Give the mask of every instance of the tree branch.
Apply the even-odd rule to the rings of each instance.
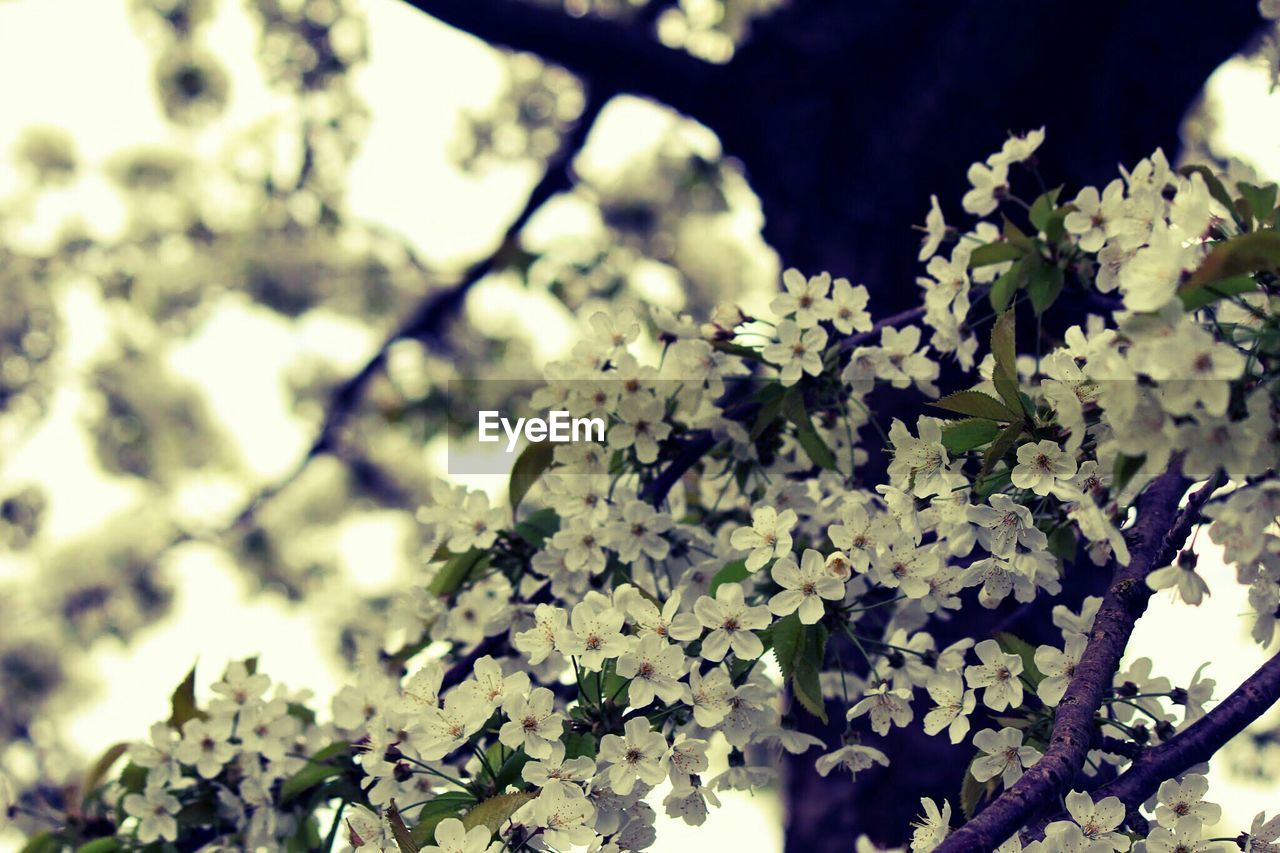
[[[665,47],[644,30],[589,16],[575,19],[564,13],[517,0],[404,0],[412,6],[453,27],[500,47],[533,53],[546,60],[562,66],[592,84],[620,92],[653,98],[697,119],[720,107],[730,78],[725,67],[704,62],[683,51]]]
[[[1138,520],[1125,537],[1130,541],[1131,558],[1128,566],[1118,566],[1095,619],[1089,641],[1066,692],[1058,706],[1052,736],[1043,757],[976,817],[950,835],[937,849],[939,853],[991,851],[1021,828],[1072,784],[1094,740],[1094,718],[1111,683],[1137,619],[1141,616],[1152,593],[1144,581],[1151,570],[1171,563],[1199,518],[1202,506],[1225,479],[1218,473],[1189,499],[1181,512],[1178,505],[1190,484],[1176,459],[1168,471],[1155,479],[1139,499]]]
[[[1197,764],[1207,761],[1228,742],[1261,716],[1280,699],[1280,653],[1264,663],[1258,670],[1207,714],[1167,741],[1140,754],[1125,772],[1110,783],[1093,792],[1094,801],[1111,796],[1119,797],[1129,809],[1135,809],[1155,793],[1160,784]],[[1042,835],[1045,822],[1036,827],[1036,835]]]

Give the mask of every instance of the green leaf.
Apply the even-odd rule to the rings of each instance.
[[[180,730],[185,723],[192,719],[207,719],[207,714],[196,707],[195,687],[196,668],[194,664],[188,674],[171,695],[171,715],[167,724],[172,728]]]
[[[1186,310],[1193,311],[1211,304],[1219,299],[1257,291],[1259,286],[1252,274],[1242,274],[1210,283],[1191,291],[1179,293],[1180,300]]]
[[[713,348],[719,351],[753,361],[761,360],[761,354],[759,350],[749,347],[721,340],[714,340],[709,342]]]
[[[799,619],[798,612],[793,612],[774,623],[771,629],[772,649],[785,679],[789,679],[793,674],[795,661],[803,645],[803,626]]]
[[[1023,673],[1031,683],[1033,687],[1037,687],[1046,676],[1039,670],[1034,661],[1035,647],[1010,632],[1000,632],[995,634],[994,638],[1006,654],[1017,655],[1023,662]]]
[[[482,571],[488,563],[490,555],[487,551],[473,547],[468,552],[450,558],[434,577],[429,587],[430,591],[438,596],[446,596],[456,591],[469,577]]]
[[[87,805],[107,774],[114,765],[128,750],[128,743],[117,743],[105,751],[86,772],[80,786],[82,797],[82,808]]]
[[[991,444],[984,455],[979,475],[980,480],[991,473],[997,463],[1012,450],[1023,431],[1023,423],[1013,423],[1005,427]]]
[[[530,514],[522,521],[515,525],[514,532],[536,548],[541,548],[545,541],[560,529],[560,519],[555,510],[550,508],[544,508]]]
[[[1026,276],[1027,258],[1022,258],[995,280],[988,293],[988,299],[994,310],[998,312],[1003,312],[1008,308],[1016,292],[1022,285]]]
[[[565,760],[583,756],[595,758],[597,751],[596,739],[589,733],[580,733],[566,732],[561,739],[565,744]]]
[[[1005,215],[1002,232],[1005,240],[1025,253],[1035,252],[1035,243],[1023,232]]]
[[[391,799],[385,811],[385,817],[391,829],[394,838],[401,853],[418,853],[420,848],[405,824],[394,799]]]
[[[1276,208],[1277,190],[1277,185],[1273,183],[1261,186],[1255,185],[1240,181],[1236,186],[1246,204],[1248,216],[1251,221],[1255,221],[1260,226],[1270,221]]]
[[[111,853],[125,849],[118,839],[114,837],[107,838],[99,838],[88,842],[76,848],[76,853]]]
[[[1040,231],[1046,231],[1049,220],[1056,208],[1057,199],[1063,187],[1059,186],[1040,195],[1030,207],[1028,217],[1032,224]]]
[[[959,798],[961,807],[966,820],[972,819],[980,804],[994,795],[997,787],[998,776],[984,783],[976,780],[972,773],[972,761],[963,779]],[[973,760],[983,757],[982,753]]]
[[[997,318],[992,330],[990,346],[994,358],[993,381],[997,391],[1011,411],[1020,412],[1024,410],[1024,403],[1019,393],[1016,367],[1015,320],[1013,311],[1006,311]]]
[[[418,819],[411,831],[412,838],[418,845],[430,845],[434,840],[434,832],[440,822],[451,817],[460,819],[465,811],[476,803],[476,798],[466,791],[448,791],[437,795],[418,809]]]
[[[1005,241],[997,241],[979,246],[971,252],[968,266],[972,269],[1019,259],[1025,255],[1023,251],[1017,247]]]
[[[508,495],[513,517],[521,502],[531,488],[553,462],[555,443],[550,441],[530,442],[523,450],[514,462],[509,480]]]
[[[1043,229],[1047,242],[1052,245],[1056,245],[1060,243],[1065,235],[1065,217],[1077,209],[1075,205],[1069,203],[1055,209],[1046,222]]]
[[[60,853],[64,848],[63,841],[51,831],[43,831],[31,837],[22,849],[20,853]]]
[[[462,819],[463,826],[469,830],[474,827],[484,825],[493,834],[497,834],[510,817],[523,805],[535,798],[536,793],[523,791],[499,795],[482,801],[465,815]]]
[[[994,421],[976,418],[967,418],[944,425],[942,432],[942,442],[950,454],[958,454],[985,445],[996,438],[1000,430],[999,425]]]
[[[1146,455],[1131,456],[1124,454],[1118,454],[1116,458],[1113,477],[1113,488],[1115,492],[1122,492],[1146,461]]]
[[[930,403],[929,405],[975,418],[980,418],[997,421],[1012,421],[1021,419],[1020,409],[1012,411],[997,399],[979,391],[968,390],[953,393]]]
[[[816,431],[806,410],[802,394],[794,385],[785,394],[783,400],[783,410],[789,420],[796,426],[798,442],[804,450],[813,464],[819,467],[832,470],[836,468],[835,458],[826,444]]]
[[[1063,289],[1065,278],[1064,271],[1056,265],[1040,264],[1032,273],[1028,281],[1027,288],[1030,301],[1037,316],[1041,315],[1054,304]]]
[[[820,682],[820,675],[825,655],[827,639],[827,629],[821,623],[803,627],[803,642],[797,655],[791,681],[793,692],[797,700],[813,715],[826,724],[828,720]]]
[[[761,400],[761,405],[749,437],[752,442],[756,441],[781,414],[786,395],[784,390],[780,384],[770,384],[756,396]]]
[[[1195,272],[1178,287],[1178,296],[1183,297],[1213,283],[1243,274],[1280,269],[1280,232],[1273,230],[1264,230],[1239,235],[1217,243]]]
[[[1205,165],[1190,165],[1178,169],[1179,174],[1189,178],[1192,174],[1199,174],[1206,184],[1210,195],[1234,215],[1238,213],[1233,199],[1215,173]]]
[[[751,576],[753,572],[747,569],[745,560],[737,560],[726,564],[714,575],[709,585],[707,595],[714,598],[719,587],[726,583],[737,583]]]
[[[975,496],[981,500],[985,500],[1011,482],[1011,469],[1005,468],[998,471],[979,476],[975,482]]]
[[[349,754],[350,748],[349,744],[340,741],[332,743],[315,753],[300,770],[282,782],[279,793],[279,799],[282,805],[286,805],[302,794],[329,779],[341,775],[345,769],[344,764],[336,760]]]
[[[139,793],[144,789],[147,776],[147,769],[129,762],[122,770],[119,779],[122,786],[127,793]]]
[[[1077,546],[1077,539],[1073,528],[1069,525],[1064,525],[1054,529],[1047,534],[1049,552],[1064,562],[1070,562],[1074,560]]]

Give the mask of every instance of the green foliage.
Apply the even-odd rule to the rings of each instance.
[[[188,674],[171,695],[171,714],[167,724],[172,728],[180,730],[185,723],[192,719],[207,719],[207,714],[197,707],[195,697],[195,684],[196,668],[194,664]]]
[[[466,810],[477,802],[473,795],[464,791],[448,791],[437,795],[418,809],[418,819],[411,831],[411,837],[418,845],[429,845],[433,842],[435,829],[440,822],[451,817],[461,819]]]
[[[334,742],[318,751],[307,760],[307,764],[282,783],[279,793],[280,803],[286,804],[329,779],[341,775],[346,768],[346,762],[340,760],[350,755],[350,745],[345,742]]]
[[[820,685],[820,674],[825,655],[828,632],[824,625],[818,624],[807,626],[800,622],[798,613],[793,612],[772,625],[771,637],[774,654],[794,696],[806,710],[825,724],[828,720]]]
[[[725,583],[739,583],[754,574],[746,566],[745,560],[737,560],[726,564],[714,575],[708,587],[707,595],[714,597],[718,588]]]
[[[509,503],[514,518],[520,504],[530,489],[550,466],[554,457],[555,443],[550,441],[530,442],[515,460],[510,476],[508,491]]]
[[[946,424],[942,431],[942,442],[950,454],[957,454],[986,445],[996,438],[1000,432],[1000,427],[995,421],[978,418],[967,418]]]
[[[537,795],[533,792],[513,792],[492,797],[481,802],[465,814],[462,820],[464,827],[468,829],[484,825],[492,833],[496,834],[507,820],[522,806]]]
[[[383,813],[398,847],[401,853],[418,853],[420,847],[405,823],[393,798]]]
[[[797,431],[797,440],[813,464],[821,468],[834,470],[836,466],[834,455],[815,429],[808,413],[802,396],[797,387],[793,385],[783,397],[782,411],[795,426]]]
[[[453,556],[439,570],[429,586],[430,591],[438,596],[445,596],[453,593],[469,578],[480,573],[488,564],[490,557],[489,551],[473,548],[463,554]]]
[[[1002,402],[982,392],[970,390],[955,392],[929,404],[933,406],[975,418],[1004,422],[1022,419],[1021,409],[1011,410]]]
[[[1197,269],[1178,289],[1178,295],[1185,300],[1188,295],[1208,285],[1239,276],[1258,272],[1280,270],[1280,233],[1272,229],[1243,234],[1217,243]]]

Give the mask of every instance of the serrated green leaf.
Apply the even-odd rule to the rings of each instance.
[[[932,406],[976,418],[999,421],[1021,420],[1021,410],[1012,411],[1000,401],[980,391],[968,390],[952,393],[928,404]]]
[[[826,724],[828,720],[820,682],[820,675],[825,656],[827,637],[827,629],[821,623],[804,627],[802,633],[802,645],[797,655],[791,681],[793,692],[797,700],[812,714]]]
[[[595,758],[597,751],[597,744],[595,738],[587,733],[580,733],[566,732],[561,739],[565,745],[565,760],[583,756]]]
[[[391,799],[384,813],[387,822],[390,827],[398,848],[403,853],[418,853],[420,847],[405,824],[394,799]]]
[[[1056,302],[1063,289],[1065,278],[1064,270],[1055,265],[1040,264],[1033,272],[1029,278],[1027,285],[1028,296],[1036,314],[1041,315]]]
[[[1033,226],[1039,231],[1045,231],[1049,220],[1056,208],[1057,199],[1063,187],[1059,186],[1040,195],[1032,204],[1029,210],[1028,217]]]
[[[996,438],[1001,428],[995,421],[977,418],[967,418],[946,424],[942,430],[942,443],[949,453],[958,454],[983,446]]]
[[[514,526],[514,532],[535,548],[541,548],[545,541],[557,532],[560,527],[560,518],[554,509],[545,508],[529,514],[525,519]]]
[[[1013,264],[1011,268],[998,277],[992,285],[988,293],[988,299],[994,310],[998,312],[1003,312],[1009,307],[1015,294],[1024,282],[1027,266],[1026,257]]]
[[[755,395],[761,405],[751,431],[750,438],[752,442],[756,441],[781,414],[786,393],[784,388],[778,383],[769,383]]]
[[[1011,411],[1020,412],[1024,410],[1024,403],[1018,390],[1016,362],[1016,333],[1014,311],[1005,311],[996,320],[991,335],[990,348],[994,358],[993,382],[999,395]]]
[[[530,489],[553,462],[555,443],[550,441],[530,442],[522,451],[513,464],[508,487],[508,495],[512,513],[514,517],[519,505]]]
[[[1280,269],[1280,232],[1273,230],[1264,230],[1239,235],[1216,243],[1199,267],[1177,290],[1180,297],[1216,282],[1248,273]]]
[[[338,741],[330,744],[317,752],[307,760],[305,765],[281,784],[279,798],[282,805],[287,804],[302,794],[329,779],[341,775],[345,767],[337,760],[350,752],[349,743]]]
[[[536,793],[523,791],[499,795],[485,800],[466,813],[462,819],[463,826],[468,829],[483,825],[493,834],[497,834],[510,817],[523,805],[535,798]]]
[[[191,719],[207,719],[208,715],[196,707],[195,690],[196,667],[193,665],[187,676],[175,689],[171,695],[171,715],[168,721],[169,726],[180,731],[183,725]]]
[[[751,576],[753,572],[747,569],[745,560],[737,560],[726,564],[714,575],[708,587],[707,595],[714,598],[719,587],[726,583],[738,583]]]
[[[487,551],[473,547],[468,552],[450,558],[437,573],[429,586],[430,591],[439,597],[454,593],[471,575],[480,573],[488,563],[490,556]]]
[[[774,623],[771,627],[772,649],[785,679],[789,679],[793,674],[795,662],[803,643],[803,626],[799,619],[798,612],[793,612]]]
[[[832,470],[836,468],[835,457],[815,429],[805,406],[802,394],[794,386],[783,396],[783,411],[789,420],[795,425],[797,432],[797,440],[813,464],[821,468]]]
[[[1023,662],[1023,673],[1034,689],[1045,677],[1037,667],[1034,660],[1035,648],[1025,641],[1010,632],[1000,632],[995,634],[994,638],[1006,654],[1017,655]]]
[[[415,843],[422,845],[429,845],[433,843],[435,830],[440,822],[451,817],[461,819],[464,812],[476,803],[476,798],[468,792],[458,791],[449,791],[438,795],[417,809],[418,818],[410,833]]]
[[[1014,260],[1023,257],[1024,251],[1006,241],[997,241],[979,246],[971,252],[968,266],[972,269]]]
[[[1048,542],[1048,551],[1066,563],[1074,560],[1077,544],[1075,532],[1071,526],[1065,525],[1056,528],[1047,534]]]
[[[1195,311],[1223,298],[1258,291],[1259,285],[1252,274],[1244,274],[1212,282],[1192,291],[1179,293],[1180,300],[1187,311]]]
[[[1001,459],[1012,450],[1023,431],[1023,423],[1013,423],[1005,427],[991,444],[984,455],[979,477],[981,479],[987,476]]]
[[[975,482],[975,497],[981,500],[985,500],[1011,482],[1011,469],[1005,468],[998,471],[979,476]]]

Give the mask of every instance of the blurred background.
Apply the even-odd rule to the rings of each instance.
[[[443,383],[464,376],[536,381],[540,367],[574,345],[578,321],[603,306],[662,306],[703,320],[718,303],[766,306],[781,270],[757,191],[714,131],[648,99],[586,90],[573,74],[526,54],[500,51],[397,0],[3,0],[0,4],[0,521],[0,771],[17,784],[71,777],[108,744],[142,737],[194,661],[209,680],[230,660],[258,654],[264,671],[325,701],[345,682],[355,650],[416,624],[415,582],[425,543],[414,515],[446,472]],[[1202,568],[1214,595],[1197,609],[1158,594],[1130,649],[1154,657],[1157,672],[1184,684],[1205,660],[1223,696],[1264,659],[1246,636],[1244,594],[1201,536]],[[1266,57],[1224,57],[1183,128],[1186,151],[1238,156],[1269,181],[1280,177],[1280,111]],[[713,65],[728,63],[779,0],[683,0],[679,3],[566,0],[567,13],[652,27],[668,46]],[[776,790],[733,796],[699,830],[661,819],[658,850],[683,850],[708,842],[757,852],[782,849],[782,807]],[[1266,728],[1235,746],[1213,772],[1226,835],[1239,831],[1260,808],[1274,808],[1278,743]],[[465,484],[501,493],[505,478],[469,477]],[[997,146],[1004,127],[996,127],[972,160]],[[17,833],[0,831],[0,850],[18,849]],[[928,198],[907,200],[922,222]]]

